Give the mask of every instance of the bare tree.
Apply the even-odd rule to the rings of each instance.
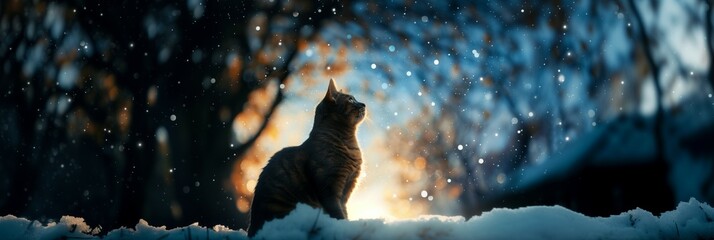
[[[640,11],[638,9],[636,3],[632,0],[628,0],[628,3],[638,27],[640,40],[642,44],[642,48],[645,53],[646,60],[651,71],[655,88],[656,107],[657,107],[655,115],[654,124],[653,128],[655,141],[655,149],[658,162],[666,162],[666,158],[664,138],[664,110],[662,102],[663,95],[662,90],[662,86],[660,78],[660,69],[654,58],[652,51],[652,47],[650,42],[650,38],[647,34],[646,27],[643,22]]]
[[[319,32],[324,21],[339,16],[344,2],[278,1],[208,2],[162,1],[148,3],[127,0],[90,4],[84,1],[56,2],[52,1],[26,2],[11,1],[3,3],[1,19],[8,35],[2,39],[2,108],[7,117],[18,124],[17,139],[2,152],[13,161],[2,161],[12,172],[6,200],[0,202],[0,212],[20,215],[32,213],[35,218],[61,213],[39,212],[31,206],[39,201],[52,201],[51,197],[46,198],[37,190],[51,188],[49,175],[62,170],[49,163],[65,144],[92,154],[65,155],[77,160],[79,174],[70,178],[78,179],[92,171],[85,162],[96,157],[104,170],[91,172],[101,178],[94,180],[106,194],[101,212],[102,219],[88,218],[110,228],[118,225],[133,226],[143,215],[166,215],[164,224],[188,224],[197,221],[207,224],[247,225],[247,214],[236,211],[234,198],[237,194],[228,180],[234,162],[239,161],[262,133],[283,96],[282,89],[276,92],[264,115],[259,116],[261,126],[244,142],[236,142],[231,126],[234,117],[244,111],[251,93],[265,88],[272,82],[283,83],[293,70],[292,62],[302,42],[309,41]],[[62,85],[66,66],[79,73],[74,84]],[[28,57],[35,48],[44,58]],[[68,215],[81,209],[56,209]],[[154,178],[163,178],[159,185],[148,185]],[[42,22],[53,16],[57,24]],[[158,159],[165,159],[169,164],[157,165]],[[66,107],[60,101],[71,102]]]

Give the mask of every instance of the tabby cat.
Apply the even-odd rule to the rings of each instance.
[[[261,229],[266,221],[284,217],[295,208],[297,203],[304,203],[316,208],[320,208],[331,217],[338,219],[347,219],[347,214],[345,205],[355,185],[360,172],[362,162],[360,149],[356,137],[356,128],[365,117],[366,105],[357,101],[353,96],[337,91],[333,80],[331,78],[325,98],[317,105],[315,115],[313,128],[307,139],[299,146],[285,148],[275,154],[269,161],[260,175],[256,186],[250,212],[251,217],[248,235],[252,237]]]

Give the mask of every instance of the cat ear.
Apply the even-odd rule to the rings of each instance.
[[[327,92],[325,98],[326,100],[333,101],[335,100],[335,96],[337,92],[335,84],[334,79],[330,79],[330,81]]]

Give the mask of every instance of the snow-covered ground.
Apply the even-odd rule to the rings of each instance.
[[[675,210],[656,216],[642,209],[636,209],[609,217],[589,217],[559,206],[535,206],[516,209],[495,209],[467,220],[462,217],[453,217],[430,215],[412,219],[396,220],[377,219],[349,221],[332,219],[317,209],[302,205],[285,218],[267,223],[261,231],[256,235],[255,239],[452,239],[705,239],[714,239],[714,207],[691,198],[688,202],[681,202]],[[246,232],[242,230],[232,230],[224,226],[218,225],[211,228],[201,227],[198,223],[185,227],[170,229],[163,227],[154,227],[142,219],[133,229],[120,228],[109,231],[105,235],[100,228],[91,228],[81,217],[63,216],[58,223],[51,223],[44,225],[38,222],[9,215],[0,218],[0,236],[5,239],[92,239],[101,237],[105,239],[247,239]]]

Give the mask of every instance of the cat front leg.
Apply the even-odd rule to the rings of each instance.
[[[320,203],[329,216],[338,219],[347,219],[346,211],[344,205],[344,193],[347,177],[345,171],[330,171],[330,174],[324,174],[324,178],[320,179],[320,182],[324,184],[322,189],[318,194]]]
[[[326,197],[321,201],[323,206],[324,211],[331,217],[337,219],[346,219],[346,213],[344,209],[340,199],[336,196],[332,196],[334,197]]]
[[[359,170],[357,172],[353,172],[347,179],[346,185],[345,186],[342,192],[341,200],[341,204],[343,212],[346,220],[348,217],[347,211],[346,204],[350,197],[352,192],[354,189],[356,185],[357,181],[357,177]]]
[[[359,169],[355,172],[351,173],[347,179],[346,184],[343,190],[342,197],[342,202],[343,206],[346,206],[346,204],[349,199],[349,198],[357,183],[357,178],[359,174]],[[347,207],[343,208],[346,209],[346,208]]]

